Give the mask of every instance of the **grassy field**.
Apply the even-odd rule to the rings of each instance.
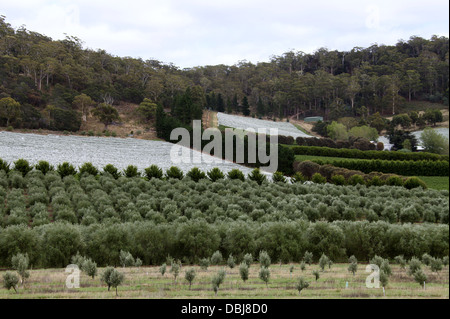
[[[429,188],[439,190],[449,190],[449,177],[433,176],[417,176],[421,179],[426,183]]]
[[[125,275],[124,284],[118,288],[119,298],[194,299],[236,298],[249,299],[259,298],[264,299],[284,299],[301,298],[314,299],[367,298],[374,299],[385,298],[404,299],[429,298],[436,299],[449,298],[449,266],[445,267],[439,274],[431,273],[428,267],[423,267],[429,279],[425,290],[401,269],[396,265],[391,265],[393,273],[386,288],[386,297],[381,289],[372,289],[366,288],[365,281],[369,273],[364,272],[366,265],[358,264],[358,271],[355,276],[347,271],[348,264],[337,264],[321,273],[318,282],[314,278],[311,271],[320,268],[316,265],[307,266],[306,270],[302,272],[298,264],[294,264],[295,268],[291,275],[290,270],[290,265],[274,265],[270,266],[271,274],[268,286],[258,278],[259,265],[255,264],[250,267],[249,280],[245,283],[240,279],[238,267],[231,269],[226,267],[227,275],[216,297],[212,289],[211,278],[222,268],[217,266],[210,267],[205,271],[196,266],[183,266],[175,283],[169,266],[164,277],[159,272],[159,267],[119,268]],[[114,289],[108,290],[98,277],[92,279],[83,274],[81,276],[79,289],[69,289],[64,286],[68,275],[63,269],[31,270],[31,275],[23,289],[20,285],[17,293],[0,288],[0,298],[34,298],[38,299],[47,298],[88,298],[93,299],[116,298]],[[309,288],[303,290],[300,297],[295,287],[296,282],[300,276],[304,276],[310,283]],[[190,290],[188,282],[184,278],[185,270],[195,268],[197,275]],[[99,269],[100,274],[104,269]]]

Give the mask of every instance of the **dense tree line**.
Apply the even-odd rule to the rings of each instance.
[[[356,47],[348,52],[332,51],[322,48],[312,53],[288,52],[280,56],[273,56],[269,62],[254,64],[243,60],[234,65],[202,66],[184,69],[160,61],[114,56],[102,50],[84,49],[80,39],[70,36],[63,40],[55,41],[48,37],[21,27],[15,30],[2,16],[0,22],[0,98],[10,97],[20,104],[20,114],[10,119],[0,115],[0,125],[11,125],[31,128],[46,127],[56,129],[51,123],[74,115],[65,114],[74,109],[82,113],[81,105],[74,102],[76,97],[83,94],[91,98],[95,105],[102,103],[110,105],[123,101],[139,104],[146,98],[170,110],[185,123],[200,108],[207,107],[220,111],[238,112],[272,116],[283,116],[306,112],[323,114],[329,120],[347,115],[386,114],[396,113],[404,100],[417,99],[448,103],[448,38],[434,36],[429,40],[413,36],[407,41],[400,40],[396,45],[374,45],[368,48]],[[186,89],[193,91],[195,98],[190,100],[185,97]]]

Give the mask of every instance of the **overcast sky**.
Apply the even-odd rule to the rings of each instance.
[[[413,34],[429,39],[433,34],[449,37],[449,4],[447,0],[378,0],[374,1],[356,0],[328,1],[322,0],[168,0],[161,1],[149,0],[57,0],[0,0],[0,13],[15,28],[25,25],[27,29],[49,36],[54,39],[63,39],[65,34],[79,37],[88,49],[104,49],[113,55],[137,57],[144,59],[156,59],[167,63],[171,62],[182,68],[195,66],[223,64],[232,65],[244,59],[254,63],[268,61],[272,55],[280,55],[290,50],[312,53],[319,48],[325,47],[331,50],[351,50],[354,46],[366,47],[375,43],[389,45],[394,44],[400,39],[408,40]]]

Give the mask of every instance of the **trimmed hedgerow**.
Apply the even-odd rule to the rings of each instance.
[[[304,146],[296,146],[292,148],[296,156],[297,155],[324,156],[325,157],[336,157],[358,159],[369,159],[371,160],[375,159],[386,160],[409,161],[449,161],[449,156],[422,152],[412,153],[397,152],[393,151],[389,152],[379,151],[363,151],[356,149],[339,149],[326,147]]]

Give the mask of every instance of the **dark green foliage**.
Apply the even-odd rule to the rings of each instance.
[[[49,171],[53,171],[54,169],[55,168],[46,161],[40,161],[35,165],[35,169],[41,171],[45,176]]]
[[[414,272],[413,276],[415,281],[420,285],[423,286],[428,280],[428,278],[425,273],[424,273],[422,269],[418,269],[418,270]]]
[[[154,178],[157,179],[162,179],[164,174],[162,169],[155,165],[151,165],[151,166],[145,169],[145,175],[149,181],[150,180]]]
[[[195,182],[198,182],[199,180],[204,179],[206,178],[206,174],[198,168],[196,167],[194,167],[185,175],[190,178]]]
[[[262,173],[261,172],[259,168],[255,168],[248,176],[249,179],[258,183],[258,185],[260,185],[267,180],[266,176]]]
[[[74,166],[66,162],[63,163],[58,165],[57,166],[57,172],[61,177],[62,178],[67,177],[65,176],[75,175],[77,172]]]
[[[319,270],[315,270],[311,273],[314,275],[316,281],[318,281],[319,277],[320,279],[320,274]]]
[[[394,161],[392,160],[403,161],[441,161],[439,160],[447,161],[449,160],[448,156],[442,156],[435,154],[422,152],[420,153],[385,152],[375,151],[363,151],[355,149],[341,149],[325,147],[305,146],[297,146],[292,148],[296,156],[297,155],[306,155],[328,157],[336,157],[358,159],[376,160],[374,159]]]
[[[272,177],[273,182],[278,183],[286,183],[287,180],[286,179],[284,175],[283,174],[283,173],[277,171],[277,172],[274,173]]]
[[[21,172],[23,177],[25,177],[33,168],[26,159],[20,159],[14,162],[14,170]]]
[[[214,168],[207,172],[208,179],[209,178],[212,182],[216,182],[217,181],[225,178],[225,176],[222,171],[218,168]]]
[[[239,267],[239,273],[241,278],[244,282],[244,283],[248,280],[249,272],[249,267],[247,263],[243,262],[242,262]]]
[[[184,174],[178,167],[172,166],[166,172],[166,177],[170,179],[177,179],[181,180],[184,176]]]
[[[303,183],[307,180],[306,177],[304,177],[302,173],[298,172],[296,172],[292,177],[291,179],[292,183]]]
[[[335,184],[336,185],[346,185],[346,180],[344,176],[340,175],[333,175],[331,179],[331,183]]]
[[[2,171],[2,170],[6,173],[8,173],[10,170],[10,164],[0,158],[0,171]]]
[[[140,172],[138,172],[138,170],[137,166],[132,165],[128,165],[123,171],[124,176],[128,178],[132,178],[140,176]]]
[[[232,169],[232,170],[228,172],[227,177],[232,180],[239,180],[243,181],[245,180],[245,176],[240,170],[236,169]]]
[[[316,173],[312,175],[311,181],[316,184],[323,184],[327,182],[326,178],[324,177],[319,173]]]
[[[423,181],[416,177],[411,177],[407,179],[406,180],[404,183],[404,187],[408,189],[411,189],[421,187],[424,189],[427,189],[427,186]]]
[[[196,274],[195,269],[188,269],[190,270],[186,271],[185,275],[185,279],[189,282],[189,289],[191,289],[191,287],[192,283],[196,276]]]
[[[17,294],[17,288],[19,281],[19,279],[17,275],[11,272],[7,271],[4,275],[3,273],[3,287],[8,290],[9,290],[12,288]]]
[[[114,179],[118,179],[121,175],[119,171],[115,166],[111,164],[107,164],[103,169],[104,172],[110,174]]]
[[[98,169],[91,163],[89,161],[88,163],[84,163],[79,169],[79,173],[80,175],[87,174],[94,176],[97,176],[99,173]]]
[[[219,252],[221,251],[216,251],[212,256],[210,260],[211,260],[211,264],[216,265],[220,265],[218,264],[222,263],[223,258],[221,253]]]
[[[268,285],[268,284],[270,277],[270,270],[266,267],[261,267],[260,271],[259,272],[259,277],[262,281],[266,283],[266,288]]]

